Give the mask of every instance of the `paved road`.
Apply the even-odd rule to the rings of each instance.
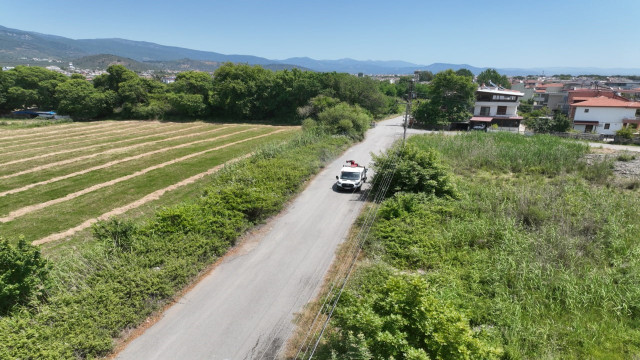
[[[361,195],[357,193],[339,193],[332,190],[335,178],[345,160],[353,159],[364,165],[371,162],[370,152],[378,153],[402,136],[401,117],[382,122],[368,132],[366,140],[353,147],[314,178],[303,192],[277,217],[268,223],[262,231],[250,237],[224,259],[221,264],[173,306],[164,313],[162,318],[142,335],[133,341],[118,355],[117,359],[208,359],[212,360],[233,359],[273,359],[294,329],[292,322],[295,313],[300,311],[307,302],[315,296],[334,257],[335,250],[344,239],[363,206]]]
[[[599,147],[620,151],[631,151],[640,152],[640,146],[626,145],[609,144],[605,143],[600,143],[588,142],[589,146],[596,148],[601,148]]]

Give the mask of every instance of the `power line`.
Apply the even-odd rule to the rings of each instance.
[[[367,196],[372,198],[373,205],[369,207],[362,225],[353,244],[350,248],[347,254],[352,253],[350,262],[344,262],[348,267],[344,269],[345,273],[342,280],[333,282],[330,289],[318,311],[306,335],[299,348],[295,358],[310,359],[311,359],[319,344],[331,318],[343,291],[354,268],[365,241],[377,216],[377,211],[381,202],[384,198],[394,176],[399,155],[402,149],[401,147],[396,147],[392,159],[389,163],[392,169],[386,169],[388,170],[383,177],[374,177],[374,181],[372,185],[374,188],[378,185],[376,193],[370,192]],[[321,328],[316,328],[320,317],[324,310],[328,310],[328,305],[332,306]],[[311,346],[314,338],[317,339],[311,348]],[[333,297],[333,301],[329,304],[329,300]],[[337,289],[337,296],[333,295]],[[339,266],[338,272],[339,274],[341,269]],[[309,353],[309,357],[307,358],[307,353]]]

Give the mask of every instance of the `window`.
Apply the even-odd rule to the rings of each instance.
[[[489,116],[490,114],[490,107],[481,107],[480,111],[480,115],[483,116]]]
[[[498,106],[497,109],[497,115],[506,115],[507,107],[505,106]]]
[[[493,95],[493,100],[500,101],[516,101],[516,96],[512,95]]]
[[[610,123],[605,123],[604,125],[604,129],[606,130],[610,129]]]
[[[584,113],[588,113],[589,111],[588,107],[587,109],[584,109]]]

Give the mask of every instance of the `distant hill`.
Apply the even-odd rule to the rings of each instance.
[[[106,54],[101,54],[97,55],[92,55],[83,57],[73,60],[73,64],[76,68],[98,70],[105,69],[111,65],[122,65],[129,69],[137,72],[141,72],[147,70],[158,70],[160,68],[152,64],[139,62],[129,58]]]
[[[344,59],[334,60],[317,60],[306,57],[296,57],[283,60],[273,60],[250,55],[228,55],[212,52],[160,45],[155,43],[114,38],[110,39],[84,39],[76,40],[63,37],[13,29],[0,26],[0,64],[5,65],[30,64],[37,65],[45,65],[49,62],[65,62],[72,61],[77,65],[81,58],[102,54],[112,54],[120,58],[114,61],[127,61],[133,66],[142,66],[131,61],[168,70],[192,70],[213,71],[223,62],[243,63],[254,65],[260,65],[273,70],[297,68],[325,72],[340,72],[372,74],[411,74],[416,70],[428,70],[435,73],[450,68],[456,70],[465,67],[476,75],[485,69],[464,64],[435,63],[430,65],[420,65],[398,60],[386,61]],[[496,69],[501,73],[512,76],[517,75],[563,74],[640,75],[640,69],[616,69],[560,67],[522,69],[518,68]]]

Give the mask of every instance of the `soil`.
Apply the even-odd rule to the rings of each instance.
[[[640,177],[640,154],[636,152],[624,151],[619,151],[608,149],[593,149],[594,152],[586,155],[585,159],[588,164],[591,164],[595,162],[607,160],[614,160],[614,173],[617,177],[628,178],[636,178]]]

